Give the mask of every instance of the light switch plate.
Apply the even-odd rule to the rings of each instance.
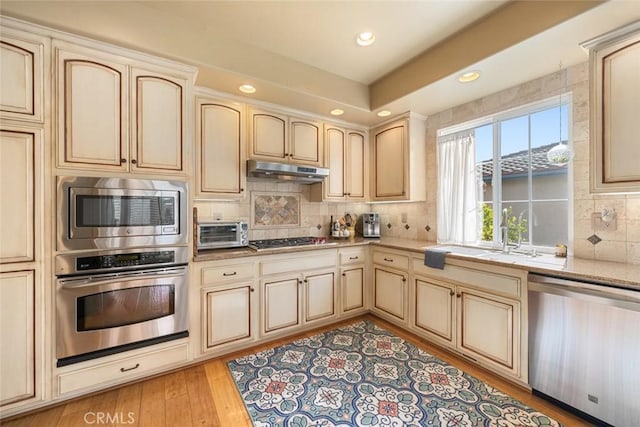
[[[408,217],[407,219],[407,214],[408,213],[405,212],[401,213],[401,223],[407,223]]]

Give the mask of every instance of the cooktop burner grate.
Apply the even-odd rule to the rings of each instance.
[[[322,237],[316,237],[307,236],[303,237],[280,238],[276,239],[253,240],[249,241],[249,247],[257,250],[266,249],[280,248],[302,246],[324,244],[326,244],[326,238]]]

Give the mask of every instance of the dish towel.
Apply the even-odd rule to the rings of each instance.
[[[434,249],[426,249],[425,254],[424,265],[428,266],[428,267],[440,269],[444,269],[445,263],[445,259],[446,255],[450,251],[445,251]]]

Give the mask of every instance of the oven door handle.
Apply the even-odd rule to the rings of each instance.
[[[70,278],[58,280],[59,285],[63,288],[77,288],[89,286],[104,285],[133,279],[146,280],[155,280],[159,279],[183,276],[187,272],[187,267],[179,267],[175,268],[157,269],[131,272],[96,275]]]

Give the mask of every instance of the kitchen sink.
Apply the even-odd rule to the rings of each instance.
[[[456,255],[465,256],[478,259],[485,259],[500,262],[528,266],[536,266],[550,268],[561,268],[565,266],[566,258],[555,257],[554,255],[529,251],[522,251],[516,250],[506,253],[499,249],[494,249],[468,246],[442,245],[429,248],[432,249],[449,252]]]

